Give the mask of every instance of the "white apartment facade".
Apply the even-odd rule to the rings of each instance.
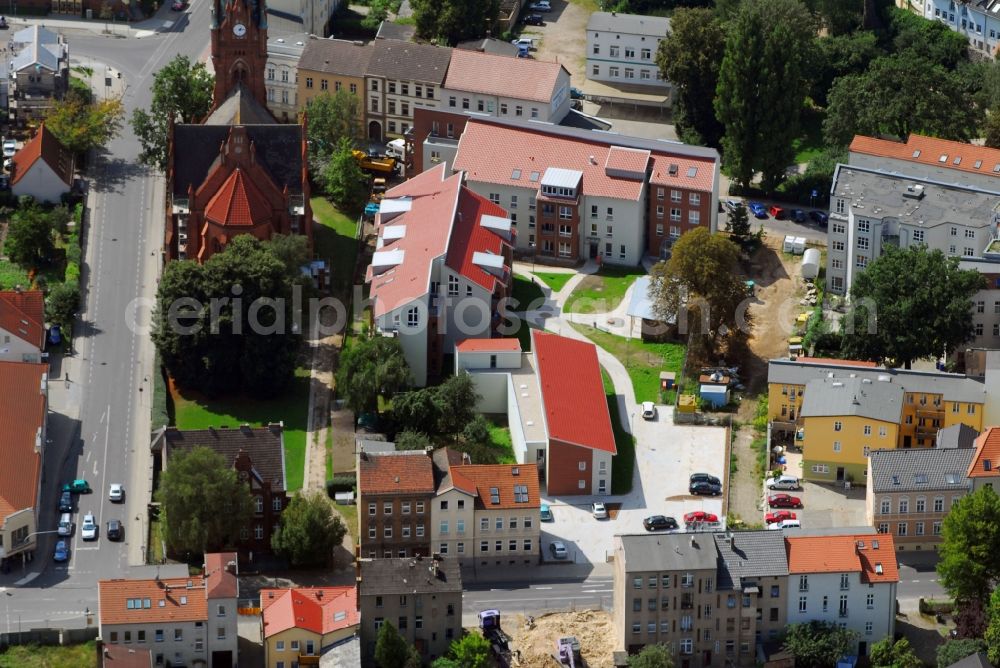
[[[316,37],[305,32],[289,35],[269,38],[267,44],[267,53],[265,86],[267,95],[267,108],[278,121],[292,123],[297,121],[297,99],[298,65],[307,41]]]
[[[969,2],[958,0],[925,0],[922,15],[927,19],[940,21],[954,31],[966,36],[972,48],[991,57],[995,56],[1000,37],[1000,0],[973,0]]]
[[[670,32],[670,20],[662,17],[622,14],[611,12],[593,12],[590,17],[587,28],[586,77],[590,80],[616,84],[624,84],[644,86],[652,89],[669,90],[669,83],[662,78],[656,62],[656,56],[659,44]]]

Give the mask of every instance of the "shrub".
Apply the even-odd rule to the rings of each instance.
[[[356,480],[354,476],[346,475],[338,475],[331,478],[326,484],[328,494],[332,499],[336,493],[353,491],[356,484]]]

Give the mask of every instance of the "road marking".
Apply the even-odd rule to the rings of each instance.
[[[100,424],[103,424],[105,419],[106,419],[108,412],[106,409],[102,414],[102,415],[99,421]],[[95,440],[96,438],[96,431],[95,433]]]
[[[583,592],[581,593],[608,593],[613,592],[613,589],[603,589],[599,590],[595,589],[586,589],[581,591]]]
[[[104,447],[103,464],[103,471],[100,479],[102,484],[101,488],[94,491],[95,494],[103,494],[103,486],[106,482],[106,476],[108,457],[108,451],[111,419],[110,418],[110,402],[106,409],[106,413],[108,413],[108,421],[106,425],[106,434]],[[101,503],[99,513],[99,517],[98,526],[103,525],[103,517],[104,503]],[[95,463],[95,470],[96,468],[96,461]]]
[[[554,588],[550,586],[538,586],[540,587],[535,587],[532,589],[539,590],[550,590]]]
[[[584,596],[563,596],[565,597],[551,596],[553,597],[529,598],[494,599],[477,599],[476,603],[480,604],[495,603],[504,603],[509,605],[517,603],[539,601],[555,601],[566,600],[589,601],[596,597]]]

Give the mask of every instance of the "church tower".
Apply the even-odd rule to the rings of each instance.
[[[213,110],[219,107],[240,84],[261,106],[266,108],[265,72],[267,55],[267,26],[264,0],[212,0],[211,23],[211,54],[216,77],[213,95]]]

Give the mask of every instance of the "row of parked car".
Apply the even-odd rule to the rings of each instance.
[[[755,218],[764,220],[770,218],[777,220],[783,220],[788,219],[798,223],[805,223],[808,219],[822,226],[828,225],[828,216],[825,212],[817,210],[808,211],[799,208],[787,209],[777,205],[767,206],[761,202],[750,201],[745,204],[740,200],[730,199],[725,202],[727,210],[732,212],[745,206]]]
[[[61,537],[68,537],[72,536],[75,526],[72,515],[75,510],[74,495],[89,494],[92,490],[88,482],[83,479],[77,479],[63,485],[61,489],[58,509],[60,516],[57,528],[57,535]],[[81,527],[81,538],[85,541],[97,541],[99,529],[94,514],[89,512],[84,515]],[[124,530],[122,522],[116,519],[112,519],[107,522],[107,539],[120,542],[124,537]],[[69,552],[68,541],[62,538],[57,541],[54,553],[54,562],[66,562],[69,558]],[[124,502],[125,494],[123,485],[115,483],[110,485],[109,492],[109,500],[116,504]]]
[[[767,501],[771,511],[765,514],[765,524],[768,530],[778,530],[800,528],[801,524],[796,514],[789,509],[799,509],[803,508],[802,500],[798,497],[785,493],[769,494]],[[796,476],[781,474],[768,479],[765,484],[768,491],[781,490],[797,491],[801,489],[801,482]]]

